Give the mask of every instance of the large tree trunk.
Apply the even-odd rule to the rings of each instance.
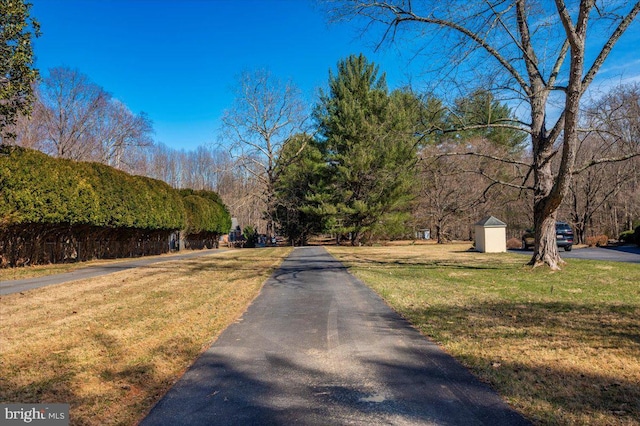
[[[554,145],[560,132],[546,132],[546,107],[549,89],[539,77],[533,78],[530,99],[532,118],[532,135],[534,178],[534,222],[536,238],[534,253],[529,264],[535,266],[546,264],[553,270],[558,270],[565,262],[560,258],[556,243],[555,225],[557,210],[568,192],[575,161],[577,142],[577,129],[580,99],[582,92],[582,74],[584,54],[584,43],[582,38],[576,35],[576,29],[567,28],[571,41],[570,79],[566,92],[564,113],[558,124],[562,123],[562,157],[557,175],[553,173],[551,161],[556,153]],[[586,31],[586,24],[582,23],[580,31]],[[578,20],[587,20],[583,12]],[[536,74],[530,71],[530,75]],[[561,128],[556,126],[554,130]]]
[[[577,127],[580,101],[583,91],[582,80],[584,61],[585,35],[590,10],[595,2],[591,0],[581,4],[576,24],[574,26],[562,1],[555,0],[570,44],[570,68],[568,85],[566,89],[565,106],[561,120],[563,133],[562,156],[558,173],[554,180],[550,162],[553,155],[554,132],[547,136],[543,132],[537,133],[540,138],[533,140],[534,152],[534,220],[536,239],[534,254],[530,262],[533,266],[546,264],[555,271],[565,262],[560,258],[557,247],[555,225],[557,210],[568,191],[574,165],[577,146]],[[536,94],[539,82],[534,81],[531,102],[533,121],[532,129],[545,131],[544,120],[541,127],[536,127],[536,118],[544,117],[546,101],[541,104],[542,97]],[[529,75],[536,75],[530,70]]]
[[[564,260],[560,257],[556,240],[556,230],[555,226],[556,220],[556,211],[554,210],[551,214],[547,214],[544,207],[536,204],[534,207],[535,243],[533,256],[529,264],[535,267],[546,264],[553,270],[559,270],[560,266],[565,264]]]
[[[574,238],[574,243],[580,244],[584,244],[586,240],[586,223],[582,221],[579,222],[574,224],[575,233]]]
[[[560,265],[565,263],[560,257],[557,247],[555,225],[558,208],[562,201],[563,194],[556,191],[556,178],[553,171],[551,161],[554,155],[554,136],[546,133],[546,104],[549,91],[541,80],[534,80],[532,84],[533,89],[530,99],[532,122],[533,171],[534,179],[534,218],[535,240],[534,252],[529,264],[535,267],[547,264],[550,268],[555,270],[560,269]]]
[[[534,171],[535,178],[534,201],[534,218],[535,240],[534,253],[528,265],[539,266],[546,264],[552,269],[557,270],[564,262],[560,257],[557,247],[555,226],[557,211],[562,199],[553,192],[549,186],[553,181],[553,174],[550,167],[544,166],[536,167]]]
[[[565,263],[560,256],[557,248],[555,223],[558,209],[567,191],[568,179],[573,163],[567,168],[561,168],[556,177],[551,166],[551,161],[554,154],[552,139],[541,138],[534,143],[534,159],[533,163],[534,173],[534,217],[535,239],[534,252],[529,264],[535,267],[546,264],[553,270],[557,270]],[[557,182],[564,182],[560,187]],[[542,132],[544,132],[544,126],[542,126]]]

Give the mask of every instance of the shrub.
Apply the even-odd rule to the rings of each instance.
[[[607,246],[608,240],[608,236],[604,235],[597,235],[595,236],[587,237],[586,242],[586,244],[590,247],[598,246],[597,247]]]
[[[621,233],[619,237],[619,241],[626,243],[631,243],[635,242],[635,234],[633,230],[629,230]]]
[[[243,236],[245,240],[244,247],[247,248],[255,248],[258,241],[258,235],[257,231],[254,227],[250,226],[246,226],[243,231]]]
[[[639,247],[640,245],[640,225],[635,228],[634,235],[635,242]]]
[[[516,238],[509,238],[511,239],[507,240],[506,245],[507,249],[516,249],[521,248],[522,244],[520,239]]]

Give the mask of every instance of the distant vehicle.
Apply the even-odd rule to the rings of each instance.
[[[562,248],[566,251],[571,251],[574,240],[574,235],[572,230],[569,224],[565,222],[556,222],[556,236],[557,246]],[[527,230],[525,234],[523,234],[522,239],[522,249],[526,250],[534,247],[535,241],[534,232],[531,230]]]

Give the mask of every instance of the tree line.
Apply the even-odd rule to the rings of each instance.
[[[507,221],[509,237],[516,238],[533,225],[531,190],[522,189],[531,184],[528,134],[507,125],[516,121],[514,111],[490,92],[478,89],[449,103],[432,93],[420,94],[408,88],[388,91],[383,71],[359,54],[341,61],[312,111],[305,111],[299,91],[290,83],[284,84],[264,70],[241,75],[236,103],[226,111],[225,145],[201,146],[191,151],[177,150],[151,141],[151,123],[131,113],[129,130],[143,123],[120,144],[97,143],[112,140],[113,131],[104,123],[98,126],[100,109],[92,119],[90,104],[74,101],[89,85],[89,93],[106,93],[77,70],[55,69],[53,74],[60,90],[58,115],[77,120],[59,133],[83,135],[72,128],[92,129],[89,133],[59,150],[47,135],[55,133],[41,117],[45,102],[37,99],[32,116],[18,116],[14,144],[34,148],[56,157],[101,162],[125,171],[161,180],[176,188],[215,191],[241,224],[288,237],[293,244],[303,244],[311,234],[324,233],[348,237],[356,244],[387,238],[414,238],[419,231],[427,229],[438,242],[472,238],[473,223],[489,213]],[[589,236],[603,234],[615,238],[638,224],[638,158],[620,162],[594,164],[576,172],[558,217],[571,223],[581,243]],[[581,167],[601,157],[617,157],[637,150],[639,86],[633,84],[615,88],[583,109],[583,122],[593,130],[581,135],[578,156]],[[256,102],[243,94],[261,95],[269,91],[271,102],[252,118],[245,105]],[[256,127],[261,115],[277,109],[281,116],[271,115],[274,132]],[[120,162],[99,148],[116,145]],[[259,138],[261,134],[270,134],[268,142]],[[35,91],[36,99],[43,95],[44,89]],[[234,139],[234,134],[243,134],[245,139]],[[240,127],[252,122],[253,129]]]
[[[449,103],[432,93],[419,94],[407,89],[388,90],[383,72],[361,55],[353,55],[339,62],[336,73],[330,72],[328,91],[322,92],[312,112],[312,124],[306,131],[280,140],[280,150],[272,154],[271,186],[261,185],[263,205],[266,217],[275,222],[277,230],[296,244],[303,244],[314,234],[329,233],[357,244],[392,238],[414,238],[421,231],[428,230],[440,242],[456,239],[472,239],[473,223],[491,213],[508,223],[509,238],[519,238],[525,230],[534,227],[530,140],[527,133],[517,128],[517,117],[507,103],[498,101],[490,91],[478,89]],[[589,235],[605,233],[613,239],[638,225],[639,212],[638,161],[638,138],[640,88],[636,83],[616,88],[583,109],[582,121],[592,130],[580,134],[578,154],[569,193],[556,216],[573,224],[581,244]],[[559,170],[560,162],[557,157],[549,163],[552,170]],[[601,158],[622,158],[626,161],[600,162]],[[240,128],[237,133],[248,134],[250,129]],[[269,140],[251,142],[267,146]],[[257,110],[256,117],[264,115],[264,110]],[[247,116],[245,111],[237,111],[238,116]],[[258,158],[267,163],[268,155]],[[248,162],[248,167],[255,167],[255,162]]]

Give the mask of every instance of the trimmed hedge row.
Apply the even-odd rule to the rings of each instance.
[[[13,225],[26,223],[84,225],[113,228],[133,228],[153,230],[164,229],[180,229],[184,227],[185,213],[181,195],[167,184],[161,181],[139,176],[133,176],[102,164],[55,159],[37,151],[14,147],[2,146],[0,150],[0,187],[2,191],[0,198],[0,223]]]
[[[226,233],[230,227],[230,216],[217,194],[209,191],[177,191],[162,181],[140,176],[133,176],[105,165],[52,158],[38,151],[11,146],[0,146],[0,264],[7,266],[77,260],[92,258],[132,256],[161,253],[169,250],[168,240],[171,233],[182,229],[186,235],[205,232],[210,236]]]
[[[197,191],[189,189],[183,189],[179,191],[183,197],[186,214],[186,225],[184,229],[184,241],[187,248],[197,249],[218,247],[218,237],[223,234],[228,233],[231,227],[231,219],[229,213],[216,192],[208,191]]]
[[[184,229],[187,234],[198,234],[203,232],[214,233],[220,235],[228,232],[231,227],[231,219],[229,213],[216,192],[208,191],[197,191],[189,189],[183,189],[179,191],[182,196],[186,213],[186,225]]]

